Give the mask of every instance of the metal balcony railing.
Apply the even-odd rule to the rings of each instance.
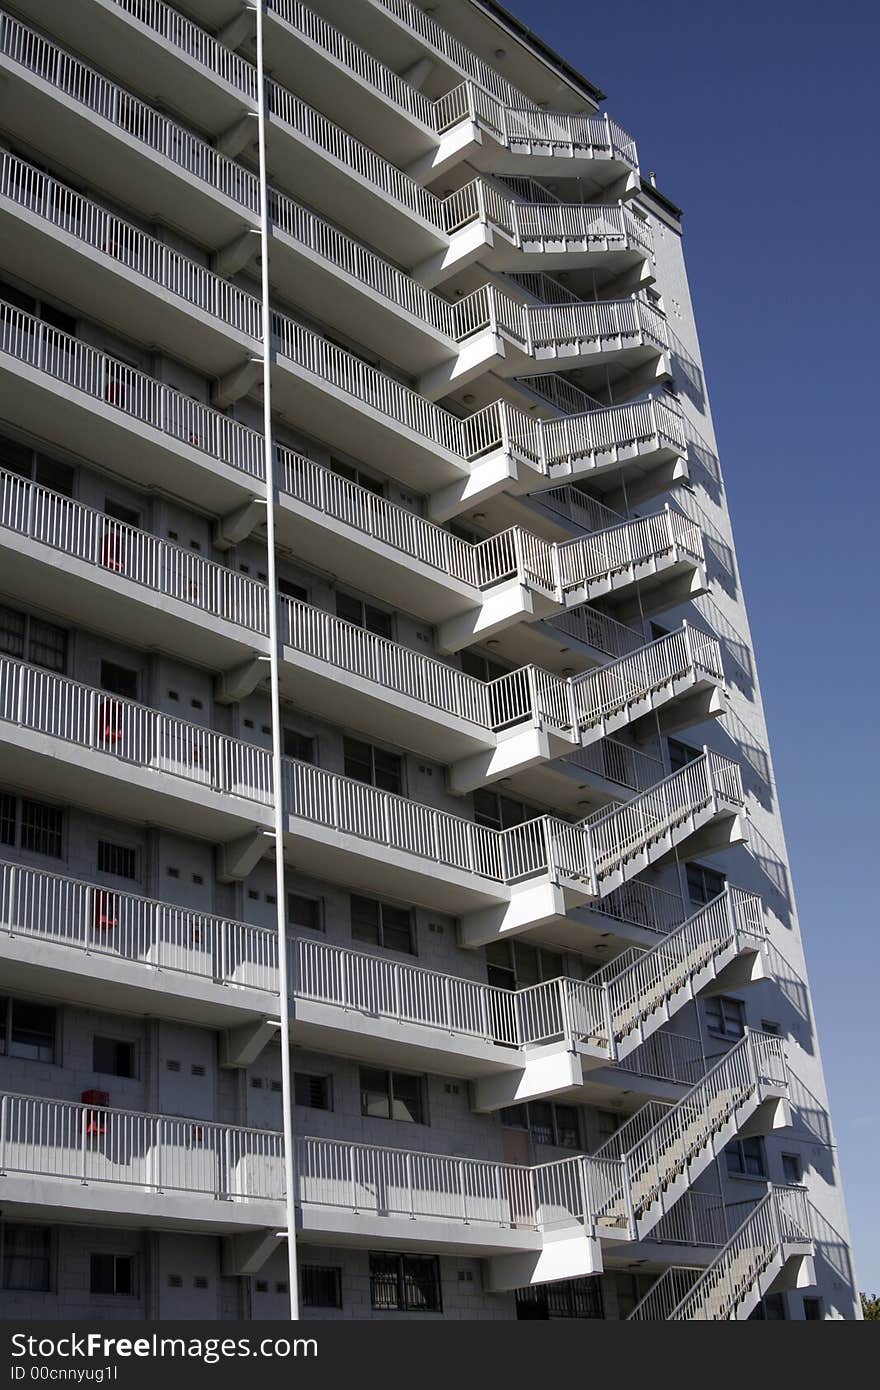
[[[152,30],[164,45],[178,49],[188,60],[197,64],[256,101],[258,93],[257,73],[253,65],[185,16],[162,0],[112,0],[113,4],[130,15],[145,28]]]
[[[271,755],[268,750],[217,733],[104,691],[3,656],[0,660],[0,720],[104,754],[121,761],[171,775],[216,791],[268,805],[272,799]]]
[[[255,176],[177,123],[164,116],[69,52],[5,12],[0,10],[0,52],[19,65],[175,165],[190,179],[218,191],[256,215],[259,211],[259,185]]]
[[[282,795],[289,815],[505,885],[541,874],[578,881],[592,894],[601,896],[603,882],[614,870],[624,873],[636,853],[650,854],[678,824],[702,812],[709,816],[726,806],[741,806],[743,799],[738,765],[708,750],[690,764],[626,804],[574,824],[547,815],[500,832],[303,762],[285,759]],[[0,719],[130,763],[195,782],[215,791],[267,804],[273,799],[270,752],[16,660],[0,657]]]
[[[268,107],[272,116],[299,139],[307,141],[428,226],[449,237],[473,220],[492,221],[519,244],[544,240],[559,240],[652,252],[651,228],[622,205],[518,204],[480,177],[445,198],[438,197],[283,87],[268,79],[266,86]],[[182,169],[188,179],[221,193],[255,215],[259,210],[259,184],[255,175],[121,87],[78,58],[8,14],[0,10],[0,53]]]
[[[619,1165],[612,1161],[581,1157],[530,1167],[311,1137],[296,1141],[296,1165],[299,1200],[305,1205],[324,1206],[377,1215],[460,1222],[464,1224],[547,1231],[575,1224],[594,1230],[612,1197],[619,1178]]]
[[[687,1173],[689,1160],[704,1149],[711,1137],[729,1124],[746,1103],[759,1101],[764,1085],[786,1090],[788,1081],[780,1037],[750,1030],[675,1104],[666,1108],[653,1101],[629,1119],[596,1153],[596,1157],[620,1162],[623,1171],[618,1204],[612,1211],[620,1225],[639,1231],[640,1224],[660,1216],[651,1209],[680,1175]]]
[[[192,909],[6,861],[0,861],[0,929],[13,936],[24,935],[66,946],[91,956],[107,956],[170,974],[190,976],[228,986],[239,986],[278,994],[277,932]]]
[[[14,201],[35,217],[49,222],[130,270],[234,328],[258,340],[261,333],[260,304],[258,299],[163,243],[10,152],[0,150],[0,195]]]
[[[727,1237],[724,1202],[719,1194],[687,1191],[660,1220],[647,1238],[650,1242],[708,1247],[720,1247],[725,1244]]]
[[[480,120],[505,146],[533,145],[568,148],[618,156],[633,169],[637,168],[636,144],[610,117],[540,110],[520,94],[503,103],[482,85],[468,79],[436,101],[430,100],[374,57],[297,0],[268,0],[268,11],[321,48],[365,84],[387,98],[428,129],[440,134],[463,119]],[[127,9],[138,0],[124,0]]]
[[[233,467],[253,478],[264,478],[264,447],[262,434],[243,425],[113,357],[90,346],[6,302],[0,301],[0,352],[45,374],[127,417]]]
[[[645,791],[663,775],[663,764],[660,758],[609,736],[567,755],[561,760],[563,765],[594,774],[623,788],[635,791]]]
[[[66,947],[91,958],[124,961],[170,978],[165,987],[174,991],[174,976],[210,981],[229,990],[248,989],[278,996],[277,933],[268,929],[8,861],[0,861],[0,932]],[[513,992],[386,957],[345,948],[309,936],[289,940],[289,978],[292,997],[521,1050],[561,1038],[574,1043],[579,981],[563,978]],[[656,1034],[617,1065],[639,1074],[692,1084],[703,1069],[699,1045],[674,1033]]]
[[[227,1201],[257,1200],[277,1202],[284,1198],[283,1136],[276,1132],[11,1093],[0,1094],[0,1171],[92,1184],[131,1187],[150,1193],[172,1192]]]
[[[776,1263],[781,1264],[789,1247],[812,1248],[813,1240],[809,1202],[804,1188],[773,1185],[752,1210],[705,1271],[669,1268],[630,1314],[630,1320],[728,1320],[735,1317],[738,1305],[753,1292],[760,1277]]]
[[[275,229],[298,241],[378,294],[459,344],[480,331],[500,331],[521,344],[523,351],[532,355],[547,347],[625,341],[636,335],[662,346],[666,321],[640,298],[579,304],[558,310],[527,305],[489,284],[452,303],[433,293],[351,237],[277,191],[271,197]],[[32,214],[79,238],[83,243],[230,326],[258,340],[261,332],[260,300],[8,151],[0,151],[0,193]]]
[[[124,579],[261,635],[268,634],[268,590],[266,585],[162,539],[9,472],[0,469],[0,526],[95,567],[107,577]]]
[[[583,982],[567,982],[566,1014],[572,1035],[600,1047],[608,1047],[616,1060],[627,1043],[640,1040],[646,1022],[663,1017],[660,1013],[690,981],[728,953],[738,953],[747,944],[758,950],[766,937],[760,898],[744,890],[727,885],[721,894],[671,930],[657,945],[647,951],[627,950]]]

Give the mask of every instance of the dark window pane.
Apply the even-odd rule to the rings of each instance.
[[[111,875],[133,880],[137,878],[136,863],[137,857],[135,849],[103,841],[98,841],[97,852],[97,865],[98,871]]]
[[[291,924],[317,931],[322,929],[320,900],[291,893],[288,893],[288,919]]]
[[[393,618],[391,614],[383,610],[377,609],[370,605],[364,605],[364,617],[363,624],[366,629],[378,636],[393,641]]]
[[[32,618],[30,628],[30,638],[28,655],[31,662],[52,671],[63,673],[66,667],[67,635],[64,629]]]
[[[371,785],[373,780],[372,751],[371,746],[358,740],[345,738],[343,742],[344,756],[344,771],[346,776]]]
[[[529,1108],[530,1128],[533,1140],[537,1144],[550,1145],[554,1143],[554,1131],[552,1106],[546,1102],[531,1102]]]
[[[10,1055],[24,1059],[52,1063],[55,1059],[56,1010],[52,1007],[16,1000],[12,1005],[12,1025],[10,1041]]]
[[[409,910],[381,904],[381,944],[387,949],[409,953],[413,951],[411,914]]]
[[[363,898],[353,895],[350,900],[351,922],[353,939],[380,945],[380,904],[372,899]]]
[[[125,1078],[133,1078],[135,1073],[134,1064],[135,1049],[132,1043],[96,1036],[93,1041],[93,1069],[99,1073]]]
[[[321,1307],[342,1308],[341,1283],[341,1269],[337,1267],[327,1267],[303,1265],[300,1271],[302,1302],[304,1307]]]
[[[60,808],[47,806],[42,803],[23,800],[21,804],[21,849],[60,859],[62,853],[63,812]]]
[[[328,1077],[296,1072],[294,1079],[294,1089],[295,1103],[300,1106],[322,1110],[328,1110],[332,1109],[330,1102],[330,1083]]]
[[[579,1137],[578,1112],[573,1106],[555,1105],[557,1142],[559,1146],[575,1149],[580,1148]]]
[[[406,1311],[441,1311],[439,1270],[438,1263],[434,1256],[404,1256],[402,1260]]]
[[[25,641],[26,619],[24,614],[5,606],[0,606],[0,652],[21,659],[25,654]]]
[[[47,1227],[8,1224],[3,1228],[2,1237],[3,1256],[2,1279],[2,1289],[48,1293],[51,1289],[51,1233]]]
[[[12,846],[16,844],[16,798],[8,793],[0,793],[0,843]]]
[[[371,1303],[374,1308],[382,1310],[394,1310],[403,1307],[401,1282],[400,1257],[392,1255],[370,1254],[370,1273]]]
[[[283,751],[285,756],[304,762],[312,764],[315,762],[315,738],[294,730],[285,728],[283,732]]]
[[[389,1078],[387,1073],[378,1069],[362,1068],[360,1072],[361,1102],[361,1111],[364,1116],[383,1118],[391,1118],[391,1101],[389,1091]]]
[[[421,1077],[396,1073],[391,1078],[393,1089],[393,1119],[416,1123],[424,1123],[423,1102],[423,1086]]]
[[[138,692],[138,675],[136,671],[121,666],[109,661],[101,660],[101,687],[106,691],[124,698],[136,700]]]
[[[280,577],[277,582],[279,591],[282,595],[303,603],[308,603],[308,592],[306,588],[301,585]]]
[[[374,784],[380,789],[399,795],[402,791],[402,759],[395,754],[379,749],[374,749]]]
[[[68,497],[72,497],[74,489],[74,470],[67,465],[38,454],[35,463],[34,472],[35,480],[42,486]]]

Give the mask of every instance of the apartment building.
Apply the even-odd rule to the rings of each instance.
[[[491,0],[262,0],[258,8],[231,0],[5,0],[0,13],[0,741],[0,1308],[14,1318],[820,1319],[857,1317],[846,1216],[753,655],[685,271],[679,210],[639,173],[636,144],[601,107],[601,92]]]

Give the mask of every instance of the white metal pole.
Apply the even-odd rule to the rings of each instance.
[[[275,533],[275,477],[271,411],[271,313],[269,283],[269,221],[266,134],[266,90],[263,44],[263,0],[255,0],[258,97],[258,125],[261,247],[261,292],[263,368],[263,427],[266,488],[267,574],[269,602],[270,683],[275,851],[276,905],[282,1092],[282,1115],[290,1319],[299,1319],[299,1299],[296,1242],[295,1180],[286,915],[286,894],[283,851],[284,821],[282,775],[282,732],[280,709],[277,567]]]

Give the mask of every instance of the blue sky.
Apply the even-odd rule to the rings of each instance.
[[[608,111],[637,138],[643,172],[655,170],[658,187],[683,208],[689,273],[758,662],[842,1165],[860,1288],[880,1293],[880,1205],[877,1198],[880,1143],[875,1023],[880,1022],[878,700],[880,632],[875,594],[880,568],[880,392],[878,388],[880,199],[877,190],[879,5],[843,0],[829,7],[810,0],[737,0],[736,6],[695,0],[593,6],[580,0],[505,0],[510,9],[608,94]]]

